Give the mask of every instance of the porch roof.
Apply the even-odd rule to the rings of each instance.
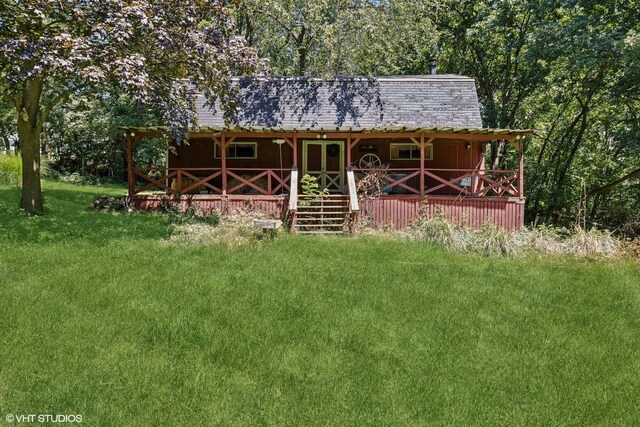
[[[274,135],[303,133],[314,134],[357,134],[366,138],[366,134],[380,133],[397,134],[446,134],[463,138],[471,138],[476,135],[486,137],[494,136],[496,140],[534,134],[534,129],[471,128],[457,128],[437,126],[433,127],[379,127],[369,128],[347,127],[316,128],[312,127],[305,128],[285,127],[270,127],[248,126],[222,127],[202,126],[189,132],[189,136],[195,137],[200,134],[243,133]],[[120,129],[128,133],[148,134],[150,136],[163,136],[169,129],[165,126],[154,126],[152,127],[121,127]]]

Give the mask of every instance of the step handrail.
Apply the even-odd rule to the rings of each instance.
[[[291,172],[290,184],[289,205],[289,212],[296,212],[298,203],[298,167],[292,167]]]
[[[350,212],[354,213],[359,211],[359,207],[356,186],[354,172],[352,167],[347,167],[346,172],[348,185],[349,203]]]

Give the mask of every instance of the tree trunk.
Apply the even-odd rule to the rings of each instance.
[[[38,124],[38,118],[42,85],[42,78],[36,77],[25,82],[22,96],[21,109],[18,113],[18,121],[17,125],[19,143],[21,151],[22,167],[22,195],[20,207],[30,214],[39,214],[43,212],[43,203],[41,187],[40,164],[40,138],[41,128]]]
[[[502,159],[502,156],[505,144],[505,140],[499,140],[497,141],[493,141],[491,145],[491,156],[490,160],[491,166],[491,170],[498,170],[500,167],[500,163]]]
[[[7,153],[10,153],[11,149],[10,141],[8,136],[5,134],[3,134],[2,137],[3,142],[5,149]]]
[[[43,206],[40,176],[40,147],[39,134],[36,129],[32,129],[20,119],[19,121],[18,132],[21,149],[22,169],[22,195],[20,207],[28,213],[33,213],[38,214],[43,212]]]

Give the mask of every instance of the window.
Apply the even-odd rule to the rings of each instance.
[[[257,159],[257,142],[239,142],[237,143],[232,143],[227,147],[226,152],[226,159]],[[216,145],[215,148],[215,158],[217,159],[221,158],[220,146]]]
[[[390,160],[409,160],[420,159],[420,150],[417,145],[412,143],[408,144],[396,143],[390,143]],[[426,144],[425,147],[425,159],[432,160],[433,158],[432,144]]]

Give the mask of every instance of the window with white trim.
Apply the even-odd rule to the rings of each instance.
[[[257,142],[238,142],[229,144],[226,150],[226,159],[257,159]],[[216,144],[215,149],[215,158],[220,160],[221,156],[220,146]]]
[[[410,143],[390,143],[390,160],[420,160],[420,148],[416,144]],[[433,144],[425,144],[425,160],[433,160]]]

